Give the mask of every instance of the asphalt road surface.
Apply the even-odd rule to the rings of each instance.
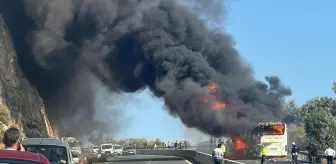
[[[288,161],[267,161],[266,164],[291,164],[294,162]],[[248,164],[258,164],[258,163],[260,164],[260,160],[240,160],[237,162],[240,162]],[[299,164],[302,164],[300,163],[304,164],[303,162],[299,162]]]
[[[179,158],[177,157],[167,156],[149,155],[135,155],[131,156],[120,156],[109,158],[108,157],[108,162],[100,163],[103,164],[192,164],[192,163],[184,159]]]
[[[169,156],[149,155],[135,155],[131,156],[121,156],[113,157],[108,159],[109,162],[100,163],[103,164],[196,164],[191,161],[186,160],[178,157]],[[256,164],[260,163],[260,160],[238,160],[238,162],[240,162],[248,164]],[[292,162],[290,161],[267,161],[267,164],[292,164]]]

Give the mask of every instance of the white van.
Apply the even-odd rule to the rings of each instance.
[[[114,146],[113,144],[113,150],[115,155],[122,155],[123,153],[123,147],[119,145],[115,144]]]
[[[101,152],[102,155],[107,156],[113,156],[114,152],[113,144],[109,143],[105,144],[101,144],[100,146]]]

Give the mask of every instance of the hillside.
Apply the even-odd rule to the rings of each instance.
[[[28,137],[45,137],[52,136],[56,135],[46,116],[45,110],[42,99],[41,99],[36,90],[30,84],[23,74],[18,66],[17,60],[16,53],[13,48],[12,42],[5,23],[3,19],[0,14],[0,128],[0,140],[5,129],[11,126],[17,127]]]

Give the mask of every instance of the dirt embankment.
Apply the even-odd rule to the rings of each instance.
[[[2,135],[5,130],[9,127],[14,126],[20,129],[26,137],[49,137],[57,135],[54,128],[50,123],[46,114],[43,102],[35,88],[32,87],[21,71],[18,65],[16,53],[13,47],[10,34],[9,35],[5,22],[0,14],[0,141],[2,141]]]

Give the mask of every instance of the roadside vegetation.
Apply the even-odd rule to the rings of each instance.
[[[285,122],[291,124],[295,130],[291,135],[293,135],[289,138],[294,138],[294,140],[301,148],[308,151],[312,151],[317,153],[325,150],[329,146],[336,149],[336,98],[334,97],[322,96],[320,97],[315,97],[307,101],[304,105],[299,105],[293,100],[289,101],[287,105],[287,115],[284,119]],[[332,90],[336,95],[336,80],[332,86]]]

